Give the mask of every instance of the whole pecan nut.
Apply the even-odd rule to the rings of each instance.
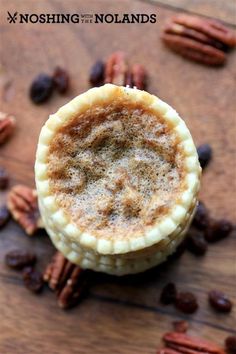
[[[110,83],[115,85],[122,86],[135,87],[143,91],[146,87],[147,76],[145,68],[139,64],[135,64],[130,67],[128,64],[127,59],[125,53],[121,51],[118,51],[111,54],[106,60],[105,64],[100,60],[95,63],[91,69],[89,79],[91,86],[99,86],[105,83]]]
[[[220,347],[213,343],[197,337],[193,337],[182,333],[174,332],[167,332],[163,337],[164,342],[166,343],[167,347],[169,347],[180,353],[193,354],[201,353],[208,354],[225,354],[224,350]]]
[[[191,16],[186,14],[180,14],[173,17],[166,23],[162,37],[163,42],[174,51],[187,58],[209,65],[222,65],[226,60],[226,56],[225,52],[236,45],[236,38],[233,32],[218,21],[215,20],[205,19],[195,16]]]
[[[104,78],[105,83],[112,83],[119,86],[124,86],[126,83],[126,76],[128,67],[127,64],[125,54],[122,52],[116,52],[112,54],[111,54],[107,60],[106,62],[105,69],[105,80]]]
[[[234,33],[230,29],[225,26],[218,20],[202,18],[197,16],[193,16],[185,14],[179,14],[173,17],[173,21],[178,24],[197,31],[206,35],[211,41],[211,39],[219,42],[229,47],[234,47],[236,44],[236,37]]]
[[[14,130],[16,122],[14,116],[3,112],[0,112],[0,145],[6,142],[10,136],[11,136]]]
[[[83,269],[67,260],[59,251],[53,257],[51,261],[47,266],[43,276],[44,281],[48,283],[49,287],[56,292],[59,306],[64,309],[70,308],[76,305],[80,300],[83,294],[86,287],[86,279],[85,274],[87,273]]]
[[[12,188],[8,194],[7,203],[8,208],[12,216],[22,227],[28,235],[34,234],[37,230],[43,226],[38,207],[37,195],[35,190],[23,185],[17,185]]]
[[[144,90],[146,87],[146,72],[143,66],[139,64],[134,64],[132,67],[131,71],[132,75],[132,82],[135,87],[141,90]]]
[[[157,354],[178,354],[181,353],[173,349],[166,347],[164,348],[162,348],[157,351]]]

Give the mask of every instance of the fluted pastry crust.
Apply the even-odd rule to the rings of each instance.
[[[92,89],[78,96],[61,108],[55,114],[51,115],[41,131],[37,148],[35,168],[36,184],[39,200],[39,205],[47,231],[56,247],[69,259],[85,268],[89,268],[117,275],[142,271],[161,262],[173,251],[183,238],[186,228],[191,219],[197,201],[196,197],[199,189],[201,169],[199,165],[197,153],[190,133],[185,124],[173,108],[156,97],[140,90],[116,86],[111,84],[107,84],[102,87]],[[112,239],[81,230],[79,227],[58,203],[56,198],[50,187],[50,182],[48,170],[48,158],[51,144],[59,128],[66,125],[79,114],[83,113],[97,103],[101,104],[113,99],[116,95],[125,97],[134,103],[141,102],[149,107],[166,121],[172,128],[179,141],[179,147],[182,151],[183,161],[182,161],[185,171],[183,185],[184,187],[171,209],[164,215],[162,219],[152,225],[145,228],[143,234],[126,239],[117,237]]]

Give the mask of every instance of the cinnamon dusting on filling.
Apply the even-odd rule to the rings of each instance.
[[[182,182],[185,172],[182,165],[183,153],[178,145],[178,139],[171,127],[160,117],[140,104],[122,103],[114,102],[106,106],[99,105],[87,110],[73,119],[58,130],[51,144],[48,159],[48,174],[51,192],[55,195],[58,203],[71,217],[74,222],[83,230],[109,238],[117,237],[125,238],[134,233],[142,232],[145,227],[153,224],[171,209],[184,187]]]

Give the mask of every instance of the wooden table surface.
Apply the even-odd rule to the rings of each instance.
[[[17,119],[17,129],[11,140],[0,149],[0,165],[6,167],[11,177],[11,185],[18,183],[34,186],[33,167],[38,134],[49,113],[55,112],[62,104],[88,88],[88,70],[97,58],[105,59],[113,50],[125,50],[131,62],[145,65],[149,74],[149,91],[158,95],[174,107],[186,121],[197,144],[208,142],[212,145],[214,156],[212,163],[203,174],[201,197],[216,217],[226,217],[236,222],[235,185],[235,138],[236,134],[235,113],[235,77],[236,51],[229,55],[227,66],[218,69],[206,67],[186,61],[163,47],[159,37],[162,25],[166,18],[183,9],[218,18],[233,24],[233,1],[198,1],[176,0],[160,1],[114,0],[26,1],[1,0],[1,67],[0,71],[1,91],[1,110],[14,114]],[[38,269],[43,270],[54,250],[48,238],[44,234],[28,238],[18,225],[12,221],[0,232],[0,354],[19,354],[44,353],[53,354],[96,353],[153,354],[161,344],[161,337],[164,332],[172,329],[172,320],[187,319],[190,323],[190,333],[211,339],[220,344],[229,333],[236,333],[236,305],[235,295],[236,265],[235,260],[236,238],[235,232],[229,238],[210,246],[206,256],[198,258],[187,252],[180,259],[169,262],[142,275],[120,278],[96,275],[88,296],[79,306],[69,311],[63,311],[57,307],[54,294],[47,289],[39,296],[34,296],[23,287],[20,273],[7,269],[4,264],[4,255],[8,250],[19,247],[26,247],[35,251],[39,256]],[[9,24],[6,20],[6,11],[60,13],[157,13],[158,20],[156,24],[101,25],[97,24],[43,24]],[[72,77],[72,90],[65,96],[54,95],[48,103],[38,106],[33,105],[28,97],[28,89],[33,78],[40,72],[50,73],[57,64],[68,69]],[[200,309],[193,315],[183,315],[171,306],[163,307],[158,301],[163,284],[173,280],[180,290],[194,292],[199,300]],[[234,310],[228,315],[213,313],[207,302],[207,291],[213,288],[225,291],[235,302]],[[2,192],[1,201],[5,198]]]

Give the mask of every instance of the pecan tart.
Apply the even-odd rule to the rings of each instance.
[[[77,97],[50,116],[40,134],[36,157],[35,172],[40,211],[47,230],[55,246],[71,261],[83,267],[118,275],[140,272],[164,261],[176,248],[183,238],[187,230],[195,209],[201,171],[196,150],[190,132],[175,110],[155,96],[141,90],[107,84],[98,88],[93,88]]]

